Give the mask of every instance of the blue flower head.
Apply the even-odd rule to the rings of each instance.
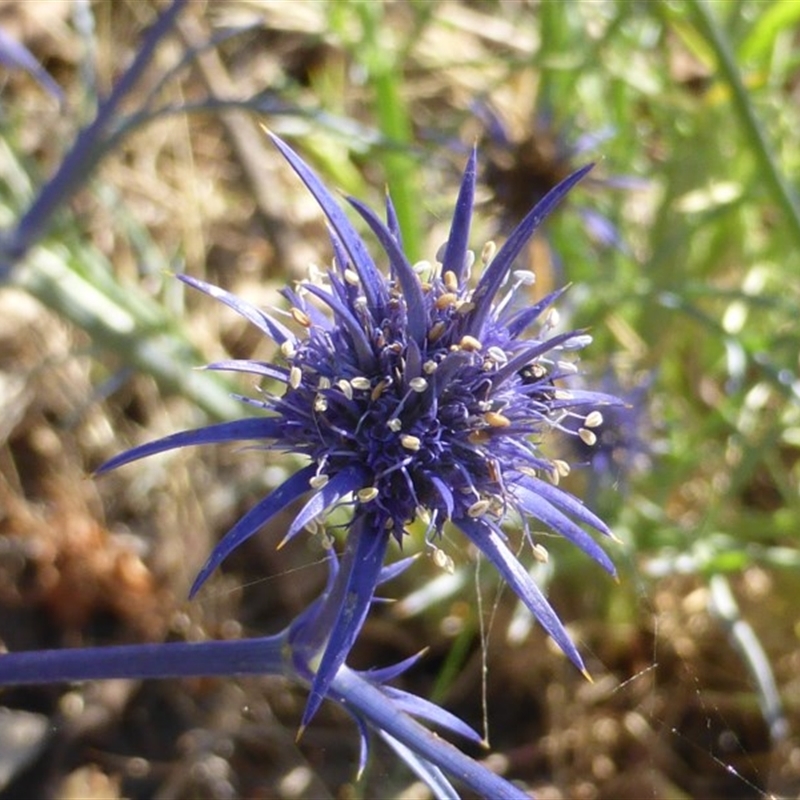
[[[474,254],[468,249],[477,159],[474,150],[465,169],[447,241],[434,264],[413,265],[406,259],[391,199],[386,200],[386,223],[357,199],[348,200],[374,234],[382,250],[380,267],[338,204],[307,164],[285,143],[273,135],[274,143],[313,195],[329,222],[334,258],[328,272],[283,293],[290,307],[284,321],[221,289],[185,275],[181,280],[233,308],[280,346],[281,363],[241,360],[214,363],[209,368],[245,372],[280,382],[283,392],[247,401],[264,414],[173,435],[118,455],[100,468],[102,472],[158,452],[189,445],[254,440],[266,447],[307,456],[310,462],[258,503],[224,536],[198,574],[192,590],[194,594],[225,557],[285,507],[309,495],[288,528],[284,543],[338,504],[352,508],[341,565],[321,615],[292,645],[312,667],[310,697],[303,724],[314,714],[346,658],[370,608],[391,540],[402,543],[407,526],[417,519],[428,525],[428,538],[440,535],[445,525],[454,524],[482,551],[577,667],[584,670],[582,659],[551,606],[508,546],[502,523],[509,519],[518,520],[527,539],[533,539],[527,520],[533,517],[576,544],[614,575],[613,563],[581,524],[611,536],[604,523],[556,483],[568,469],[566,462],[548,459],[539,447],[546,431],[555,428],[591,441],[596,414],[588,420],[578,409],[616,402],[609,395],[564,389],[562,379],[575,371],[573,353],[591,341],[583,331],[555,332],[557,291],[530,307],[514,302],[533,275],[512,269],[515,259],[547,214],[591,168],[587,166],[563,180],[535,206],[498,250],[490,243],[477,259],[483,273],[472,282]],[[577,433],[570,423],[580,415]]]

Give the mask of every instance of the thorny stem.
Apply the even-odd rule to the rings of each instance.
[[[0,685],[7,686],[58,683],[106,679],[157,679],[193,676],[226,676],[256,674],[284,674],[286,670],[283,653],[285,635],[236,641],[219,641],[112,646],[10,653],[0,654]]]
[[[295,672],[288,643],[289,629],[276,636],[244,640],[132,645],[0,654],[0,686],[12,686],[112,679],[142,679],[209,676],[260,675],[282,675],[307,685]],[[514,800],[530,800],[530,796],[490,771],[402,711],[378,688],[344,665],[336,675],[327,694],[367,721],[374,730],[386,733],[481,796]]]
[[[148,32],[131,66],[127,69],[106,100],[100,102],[95,120],[81,131],[53,177],[48,182],[19,221],[4,255],[11,262],[19,260],[46,232],[54,214],[78,188],[84,184],[89,174],[107,151],[103,144],[103,138],[108,132],[122,99],[128,94],[140,77],[151,60],[156,47],[172,26],[176,17],[185,4],[187,0],[173,0],[173,2],[157,20]],[[0,264],[0,268],[12,266]]]

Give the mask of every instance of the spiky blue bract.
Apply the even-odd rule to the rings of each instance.
[[[591,422],[576,409],[615,401],[591,392],[569,392],[562,380],[576,371],[573,354],[591,340],[583,331],[555,333],[557,318],[551,306],[559,291],[530,308],[519,304],[520,288],[533,280],[530,272],[513,272],[514,260],[549,212],[589,170],[586,166],[553,189],[523,220],[498,251],[490,244],[479,256],[483,274],[471,283],[474,254],[467,249],[475,188],[476,154],[468,158],[441,264],[413,267],[404,255],[390,199],[386,224],[358,200],[349,200],[374,233],[382,252],[380,268],[338,204],[303,160],[285,143],[273,136],[274,143],[314,196],[329,221],[335,257],[329,271],[284,292],[290,311],[267,313],[215,287],[184,276],[182,280],[230,306],[280,345],[282,363],[274,366],[252,361],[220,362],[214,368],[253,372],[284,383],[284,391],[249,402],[265,411],[265,419],[224,425],[176,435],[116,457],[105,469],[173,447],[246,438],[249,434],[263,446],[306,455],[311,463],[248,513],[219,544],[194,582],[197,589],[222,559],[284,506],[306,492],[313,493],[286,535],[286,540],[337,504],[349,503],[351,514],[343,561],[321,617],[292,642],[306,664],[315,664],[304,725],[322,701],[342,666],[368,612],[391,538],[402,541],[406,527],[418,517],[428,522],[428,536],[440,535],[445,525],[454,522],[491,561],[547,631],[582,671],[583,662],[557,615],[504,540],[503,523],[516,518],[528,539],[533,538],[526,518],[533,517],[572,541],[613,574],[614,568],[605,553],[580,524],[609,536],[608,528],[578,500],[554,485],[568,465],[548,459],[540,449],[542,437],[553,427],[591,441]],[[292,319],[285,325],[275,318],[282,313]]]
[[[335,595],[341,573],[338,560],[332,553],[328,559],[329,579],[323,593],[282,632],[272,636],[240,640],[91,647],[85,648],[2,654],[0,658],[0,686],[12,686],[121,678],[132,679],[201,676],[281,675],[307,686],[315,667],[303,659],[316,657],[315,651],[297,643],[312,640],[323,631],[330,608],[339,606]],[[391,666],[359,673],[342,665],[326,689],[327,697],[343,706],[356,722],[360,740],[359,777],[367,764],[371,731],[382,737],[402,759],[429,786],[436,798],[458,800],[459,796],[445,773],[479,796],[526,799],[527,795],[462,753],[421,723],[431,723],[441,731],[453,733],[479,744],[482,738],[460,719],[424,699],[385,684],[416,664],[418,655]],[[380,570],[376,581],[380,585],[394,578],[415,560],[407,557]]]

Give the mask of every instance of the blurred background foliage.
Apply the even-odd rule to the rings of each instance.
[[[548,539],[549,561],[534,568],[579,642],[596,683],[575,676],[454,533],[439,545],[456,565],[452,576],[427,557],[391,589],[398,603],[377,609],[356,652],[357,666],[381,665],[430,645],[428,658],[404,680],[479,726],[486,720],[496,767],[546,798],[795,797],[800,789],[799,479],[800,211],[795,180],[800,164],[800,4],[794,0],[591,2],[413,0],[402,2],[232,0],[189,3],[162,36],[145,38],[164,3],[30,0],[0,4],[0,28],[31,51],[64,94],[9,66],[0,70],[0,241],[7,281],[0,291],[0,634],[8,650],[176,638],[228,637],[276,631],[320,590],[322,544],[315,536],[274,552],[285,517],[236,553],[196,603],[185,602],[186,589],[215,539],[292,465],[263,451],[176,452],[93,482],[83,476],[118,450],[202,421],[245,413],[228,392],[252,393],[256,386],[221,383],[195,367],[220,356],[270,358],[270,346],[230,313],[184,291],[169,273],[184,270],[264,305],[280,304],[276,290],[331,257],[320,214],[258,129],[260,122],[291,141],[331,185],[379,206],[389,185],[411,259],[432,259],[444,236],[466,154],[477,141],[482,165],[474,247],[503,236],[550,186],[586,161],[598,162],[524,255],[537,277],[529,301],[567,283],[561,324],[591,329],[580,381],[626,396],[631,408],[607,419],[596,447],[582,452],[551,442],[574,466],[567,483],[615,529],[618,585],[566,545]],[[147,685],[128,683],[5,692],[0,740],[29,729],[26,746],[0,746],[2,796],[110,797],[424,797],[426,792],[380,750],[365,780],[354,784],[355,738],[335,709],[293,742],[303,696],[278,679]],[[89,142],[65,184],[50,180],[81,143]],[[127,78],[131,83],[110,108],[109,92]],[[424,549],[417,531],[406,550]]]

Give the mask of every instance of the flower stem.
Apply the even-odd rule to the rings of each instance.
[[[92,647],[86,648],[10,653],[0,655],[0,685],[11,686],[122,678],[135,679],[166,678],[194,676],[224,676],[254,674],[285,674],[284,655],[284,635],[270,637],[232,641],[220,641]]]
[[[39,193],[27,211],[19,221],[3,256],[12,260],[20,260],[32,246],[46,234],[54,215],[80,187],[85,184],[90,173],[108,150],[106,139],[122,100],[129,93],[151,61],[157,45],[171,28],[177,16],[187,0],[174,0],[148,31],[134,60],[106,99],[100,103],[94,121],[78,133],[74,143],[56,172]]]

